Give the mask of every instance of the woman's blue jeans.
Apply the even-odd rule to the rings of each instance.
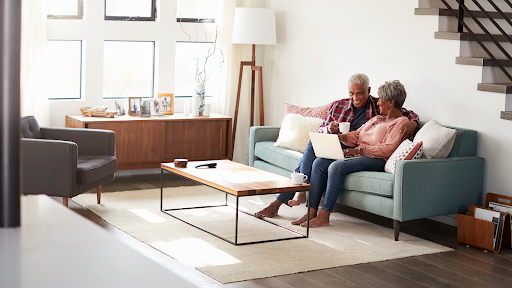
[[[304,173],[309,178],[305,181],[309,183],[311,178],[311,174],[313,163],[317,158],[314,152],[311,141],[309,142],[306,149],[299,163],[294,172],[299,173]],[[295,193],[280,193],[277,198],[281,202],[288,205],[288,201],[294,198]],[[340,142],[343,149],[352,148]]]
[[[317,158],[312,165],[312,172],[310,184],[311,186],[311,200],[310,207],[314,209],[318,209],[322,195],[325,192],[324,202],[321,209],[332,212],[335,206],[337,200],[343,189],[345,178],[348,174],[360,171],[384,171],[386,160],[379,158],[362,157],[348,160],[334,160],[321,158]]]

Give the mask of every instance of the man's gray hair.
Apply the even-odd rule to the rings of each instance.
[[[348,81],[348,86],[350,86],[355,83],[362,85],[365,89],[366,91],[370,86],[370,81],[368,76],[364,74],[360,73],[358,73],[351,76]]]
[[[395,100],[395,107],[400,108],[402,107],[406,99],[407,94],[404,85],[397,80],[392,81],[386,81],[385,84],[381,85],[378,90],[378,95],[382,100],[388,101]]]

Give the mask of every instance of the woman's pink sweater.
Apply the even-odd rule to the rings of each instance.
[[[372,118],[366,123],[358,129],[358,130],[346,133],[348,138],[345,144],[349,146],[355,146],[358,148],[365,148],[363,155],[364,156],[372,158],[382,158],[387,160],[401,143],[400,139],[401,135],[400,129],[409,122],[408,117],[400,117],[392,121],[384,122],[385,116],[379,115]]]

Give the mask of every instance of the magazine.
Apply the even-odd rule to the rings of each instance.
[[[512,206],[500,203],[494,202],[489,202],[489,207],[487,208],[491,209],[509,214],[512,218]],[[512,219],[511,221],[511,234],[512,232]]]

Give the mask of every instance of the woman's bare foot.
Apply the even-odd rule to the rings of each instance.
[[[306,203],[306,192],[302,192],[298,193],[297,199],[289,200],[288,203],[289,206],[298,206],[304,203]]]
[[[315,217],[313,218],[315,219],[310,220],[309,225],[310,228],[313,228],[327,226],[329,225],[329,218],[331,213],[327,211],[323,210]],[[300,226],[305,227],[307,227],[307,223],[306,221],[302,223],[301,222]]]
[[[283,203],[278,200],[273,200],[275,201],[271,202],[269,206],[258,212],[254,213],[254,216],[260,218],[266,218],[264,217],[271,218],[277,216],[279,208],[282,204]]]
[[[307,214],[305,214],[305,215],[298,219],[290,223],[293,225],[301,225],[303,223],[307,223]],[[315,209],[310,208],[309,210],[310,220],[316,217],[317,215],[317,210]]]

